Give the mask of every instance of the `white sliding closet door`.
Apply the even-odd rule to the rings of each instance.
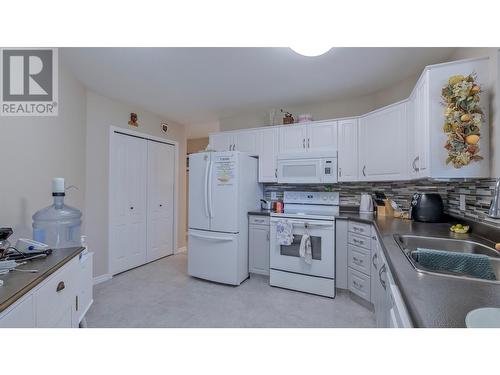
[[[143,139],[112,132],[112,138],[113,145],[110,157],[110,229],[109,233],[110,253],[110,270],[112,275],[145,263],[147,255],[147,240],[146,236],[147,224],[147,167],[148,163],[147,156],[147,141]]]
[[[173,254],[174,250],[173,240],[174,236],[173,230],[174,226],[174,194],[175,148],[173,145],[152,141],[147,141],[148,147],[148,176],[147,180],[148,190],[148,211],[147,240],[148,242],[147,261],[151,261],[165,256]]]

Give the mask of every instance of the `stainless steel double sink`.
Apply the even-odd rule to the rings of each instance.
[[[394,235],[395,240],[409,261],[417,272],[457,278],[468,279],[491,283],[500,283],[500,253],[491,246],[468,239],[460,239],[437,237],[410,235]],[[419,264],[415,255],[417,248],[433,249],[454,252],[487,255],[489,259],[498,280],[486,280],[463,274],[459,274],[452,272],[429,270]]]

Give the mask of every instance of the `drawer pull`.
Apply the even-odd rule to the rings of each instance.
[[[353,257],[353,259],[354,263],[359,264],[357,265],[363,264],[363,260],[356,258],[358,257]]]
[[[65,285],[64,281],[60,281],[57,286],[56,291],[57,292],[59,292],[63,290],[64,288],[65,290]]]
[[[362,289],[363,288],[362,284],[357,283],[359,282],[353,281],[353,285],[358,289]]]

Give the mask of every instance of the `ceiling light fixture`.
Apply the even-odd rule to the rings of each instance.
[[[324,54],[332,49],[332,47],[329,47],[312,45],[311,46],[291,47],[290,48],[295,52],[298,54],[305,56],[312,57],[319,56]]]

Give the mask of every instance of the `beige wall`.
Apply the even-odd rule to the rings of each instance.
[[[499,48],[461,48],[456,50],[454,54],[450,57],[450,61],[454,60],[481,57],[490,57],[490,78],[489,82],[481,82],[481,84],[486,85],[486,88],[490,94],[489,101],[490,117],[489,115],[490,137],[491,173],[492,177],[500,177],[500,130],[499,126],[500,116],[500,107],[499,88],[498,76],[500,68],[500,62],[498,57],[499,53]]]
[[[85,128],[86,106],[85,88],[60,63],[59,72],[59,115],[55,117],[0,117],[0,160],[2,164],[2,177],[0,185],[0,227],[13,227],[15,232],[12,239],[23,237],[32,238],[32,215],[39,209],[52,204],[51,181],[53,177],[64,177],[67,185],[76,185],[79,190],[70,190],[65,198],[68,204],[83,211],[84,215],[85,183]]]
[[[209,142],[209,138],[207,137],[203,137],[205,138],[188,139],[187,142],[187,152],[188,154],[197,152],[202,151],[207,147]]]
[[[177,248],[185,246],[186,184],[185,162],[186,148],[186,140],[184,127],[166,120],[169,124],[168,135],[161,131],[160,124],[164,119],[152,113],[142,110],[136,106],[119,102],[88,91],[87,96],[87,158],[86,169],[87,181],[86,186],[87,192],[86,209],[87,231],[89,246],[95,254],[94,269],[94,275],[101,275],[108,272],[108,196],[109,126],[116,126],[130,129],[154,136],[175,140],[179,142],[178,209],[178,239]],[[140,124],[139,128],[131,127],[127,124],[130,112],[137,112]]]

